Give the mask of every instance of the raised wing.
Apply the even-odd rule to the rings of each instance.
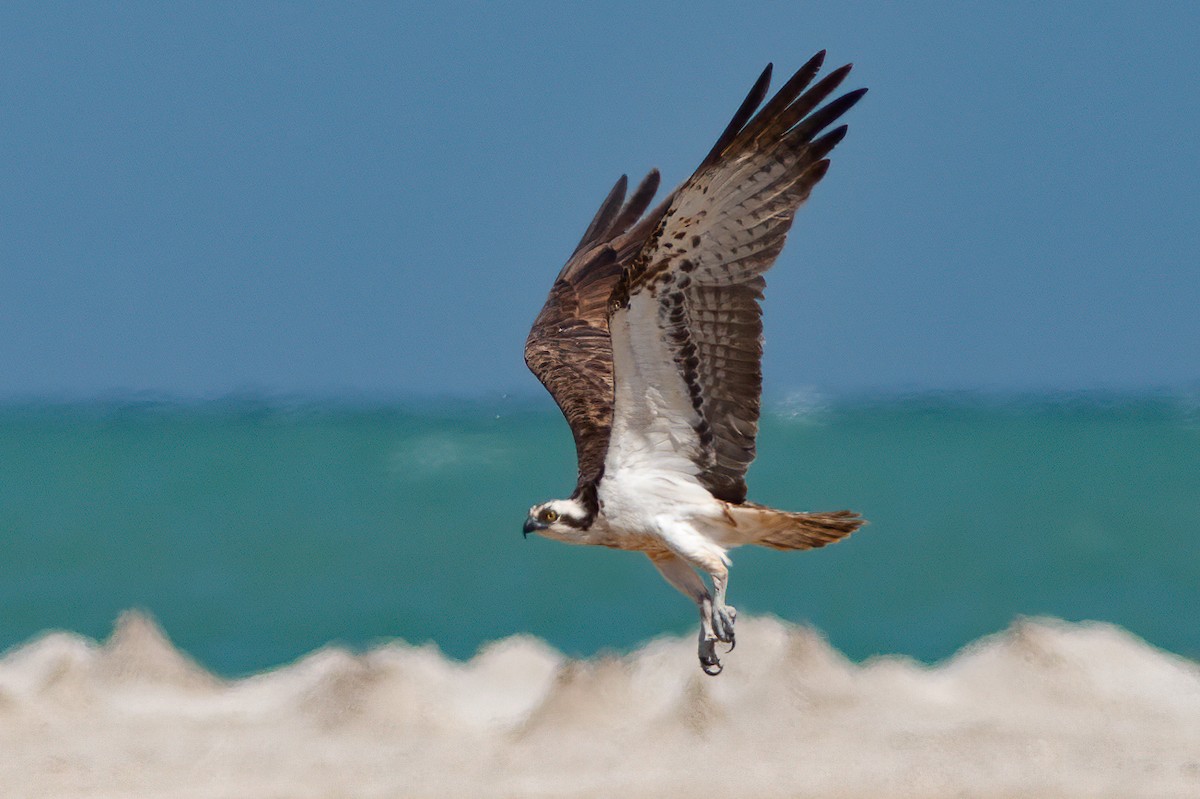
[[[527,365],[549,391],[569,423],[575,442],[579,466],[579,487],[594,484],[602,472],[611,426],[613,398],[613,365],[608,323],[608,307],[615,284],[630,260],[639,251],[664,210],[665,203],[636,225],[659,187],[659,174],[655,169],[646,176],[626,202],[627,177],[622,175],[606,198],[568,261],[558,276],[527,338],[524,354]]]
[[[850,65],[837,69],[809,88],[824,61],[824,51],[805,64],[755,116],[754,112],[765,98],[772,68],[768,66],[695,174],[680,188],[652,234],[623,275],[614,294],[611,321],[616,367],[616,409],[610,453],[624,467],[654,455],[659,465],[690,472],[717,498],[740,504],[746,497],[745,473],[753,459],[760,410],[762,335],[760,300],[764,286],[763,275],[780,253],[797,209],[828,170],[827,155],[846,134],[845,126],[821,133],[859,100],[866,90],[855,90],[821,106],[848,74]]]

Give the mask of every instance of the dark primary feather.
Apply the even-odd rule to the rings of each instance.
[[[554,398],[572,429],[579,466],[578,493],[599,479],[602,472],[612,420],[613,371],[611,342],[608,325],[608,304],[614,287],[628,260],[638,251],[652,230],[656,212],[660,217],[666,205],[660,206],[639,224],[634,224],[644,214],[660,184],[659,172],[651,171],[625,201],[627,178],[622,176],[607,196],[573,254],[559,274],[542,309],[531,328],[524,350],[526,363]]]
[[[612,307],[623,308],[634,294],[649,292],[659,300],[661,329],[691,398],[700,450],[697,456],[701,482],[718,498],[740,504],[746,497],[745,473],[753,459],[760,410],[762,337],[761,308],[763,277],[781,251],[796,211],[828,169],[827,155],[845,135],[845,126],[818,136],[861,98],[866,89],[855,90],[821,106],[849,73],[850,66],[841,67],[809,87],[824,60],[823,51],[798,70],[756,116],[754,112],[765,97],[770,68],[763,73],[704,162],[679,190],[648,241],[620,277]]]
[[[573,253],[573,256],[588,247],[602,240],[622,206],[627,188],[628,179],[626,175],[621,175],[608,194],[590,223]]]
[[[768,90],[774,65],[769,63],[765,68],[706,157],[702,163],[702,167],[715,161],[742,129],[766,96]]]

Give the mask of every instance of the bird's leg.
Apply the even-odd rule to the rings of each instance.
[[[709,571],[714,589],[713,593],[712,624],[715,635],[719,640],[730,644],[730,652],[735,644],[734,625],[736,618],[736,609],[725,603],[725,599],[728,582],[728,569],[724,563],[717,563],[715,568]]]
[[[664,515],[656,518],[658,530],[664,541],[673,553],[693,568],[710,576],[713,584],[714,593],[710,598],[707,610],[702,610],[702,615],[708,618],[708,627],[702,630],[701,649],[701,661],[705,659],[705,651],[714,652],[713,639],[730,644],[731,650],[735,642],[734,633],[735,610],[725,604],[725,595],[728,582],[728,559],[723,548],[694,526],[686,521]]]
[[[652,562],[666,580],[679,591],[694,601],[699,609],[701,624],[698,646],[698,654],[702,669],[709,675],[719,674],[722,667],[715,650],[715,644],[718,639],[713,628],[713,605],[712,598],[702,579],[685,560],[673,554],[662,552],[648,555]]]
[[[711,620],[713,632],[717,640],[734,645],[734,626],[736,611],[725,603],[725,598],[728,581],[728,559],[723,548],[714,543],[712,539],[688,522],[660,516],[657,520],[661,536],[673,552],[699,571],[709,575],[713,585]]]

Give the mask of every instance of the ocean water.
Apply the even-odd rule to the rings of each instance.
[[[451,658],[466,659],[489,642],[517,634],[533,636],[568,656],[629,652],[661,634],[694,635],[695,612],[640,555],[521,538],[527,506],[569,492],[574,482],[573,452],[567,426],[549,402],[497,398],[470,402],[371,404],[239,400],[201,403],[10,404],[0,409],[0,652],[54,628],[104,639],[123,610],[139,607],[155,617],[178,648],[218,675],[236,678],[289,662],[332,642],[360,652],[394,640],[433,643]],[[932,663],[1026,615],[1112,622],[1157,646],[1194,659],[1200,655],[1200,401],[1192,393],[1151,396],[929,397],[821,401],[801,395],[773,404],[763,418],[759,458],[750,472],[751,499],[791,510],[860,510],[871,523],[844,543],[811,553],[735,550],[729,597],[740,613],[811,625],[853,661],[892,652]]]

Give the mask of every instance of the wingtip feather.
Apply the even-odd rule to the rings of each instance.
[[[621,209],[619,214],[611,226],[610,233],[615,236],[625,233],[643,214],[649,206],[658,190],[661,180],[660,173],[656,168],[652,168],[636,187]]]
[[[623,205],[628,186],[628,178],[627,174],[622,174],[609,191],[582,237],[573,254],[581,251],[588,245],[595,242],[612,223],[617,217]]]
[[[842,95],[808,116],[795,127],[795,134],[803,138],[809,138],[819,133],[853,107],[866,94],[866,88],[861,88]]]
[[[809,146],[809,151],[814,159],[822,159],[832,151],[845,137],[848,131],[848,125],[844,124],[813,140]]]
[[[768,63],[750,90],[734,115],[706,157],[702,160],[702,165],[710,164],[719,158],[724,151],[736,138],[739,133],[763,102],[767,95],[773,70],[773,63]]]

